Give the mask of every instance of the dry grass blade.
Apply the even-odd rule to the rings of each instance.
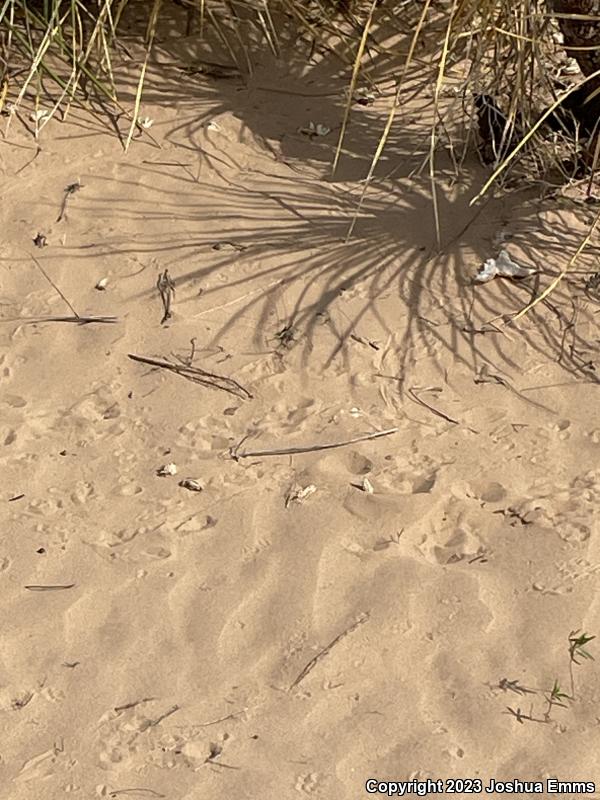
[[[312,658],[289,687],[289,692],[302,682],[317,664],[330,653],[333,647],[354,631],[361,625],[368,621],[370,615],[367,612],[357,619],[357,621],[340,633],[324,648]]]
[[[119,321],[118,317],[110,316],[64,316],[46,315],[44,316],[18,317],[1,319],[0,322],[5,323],[16,322],[26,324],[37,324],[49,322],[75,323],[73,324],[83,325],[95,323],[104,324],[113,324]]]
[[[75,587],[75,582],[70,584],[60,585],[26,585],[24,588],[30,591],[38,592],[53,591],[58,591],[70,589]]]
[[[453,27],[454,18],[456,13],[458,0],[453,0],[453,3],[445,34],[442,52],[440,59],[434,94],[434,119],[432,125],[430,140],[429,170],[434,217],[437,248],[441,251],[441,232],[437,194],[437,187],[435,177],[435,153],[437,138],[436,136],[439,112],[439,103],[441,90],[443,85],[447,59],[449,51],[450,39]]]
[[[46,279],[59,295],[73,313],[77,319],[79,319],[79,315],[72,305],[60,289],[54,282],[46,272],[37,259],[32,255],[31,258],[39,270]]]
[[[419,396],[417,387],[413,387],[408,390],[408,394],[414,402],[424,407],[441,418],[451,423],[456,425],[460,424],[458,420],[456,420],[448,415],[432,406],[426,402]],[[429,389],[422,389],[422,392],[426,391]],[[432,386],[429,390],[435,390]]]
[[[346,130],[351,110],[353,99],[362,59],[372,23],[372,18],[378,2],[378,0],[373,0],[370,8],[368,17],[365,23],[354,63],[347,101],[342,122],[339,139],[332,167],[332,174],[335,174],[341,153]]]
[[[400,93],[409,67],[412,62],[414,52],[428,12],[431,0],[426,0],[420,17],[414,32],[401,76],[398,82],[386,124],[370,167],[369,172],[365,181],[357,207],[352,219],[346,238],[347,243],[350,239],[352,234],[375,170],[384,149],[392,127],[395,118],[399,100]]]
[[[513,317],[511,321],[516,321],[522,317],[546,298],[557,286],[571,269],[584,249],[587,247],[600,220],[600,211],[599,209],[586,235],[564,269],[559,274],[542,293]]]
[[[470,201],[470,205],[473,205],[482,198],[497,179],[528,143],[544,123],[568,97],[581,88],[586,83],[596,78],[600,77],[600,69],[585,77],[585,79],[566,90],[547,108],[537,121],[522,138],[519,142],[494,170],[492,174],[484,184],[482,188]]]
[[[376,439],[396,433],[399,429],[398,427],[390,429],[362,435],[351,439],[339,442],[320,445],[313,445],[301,447],[293,447],[269,450],[253,451],[244,451],[240,452],[237,448],[233,448],[230,453],[235,460],[242,458],[300,454],[338,448],[364,441]]]
[[[201,368],[189,366],[184,364],[175,364],[169,361],[150,358],[133,354],[128,354],[129,359],[154,367],[164,369],[175,373],[193,382],[207,387],[221,390],[231,394],[241,399],[252,399],[252,395],[243,386],[233,379],[203,370]]]
[[[375,169],[383,151],[393,124],[399,99],[401,87],[399,84],[394,95],[386,124],[370,167],[369,172],[365,180],[358,204],[345,239],[346,243],[350,240],[364,201],[369,186],[372,180]]]
[[[154,0],[154,4],[149,25],[149,31],[147,48],[137,87],[133,115],[125,144],[125,152],[129,151],[128,150],[135,131],[139,126],[138,120],[145,77],[149,60],[151,53],[156,31],[156,24],[162,0]]]

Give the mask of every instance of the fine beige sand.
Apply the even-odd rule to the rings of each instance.
[[[429,149],[428,121],[418,103],[403,110],[349,241],[344,242],[390,99],[354,109],[338,173],[330,175],[348,75],[301,73],[264,58],[248,82],[182,76],[176,69],[152,64],[141,112],[154,122],[126,153],[103,113],[73,108],[66,121],[50,120],[36,142],[25,105],[1,140],[0,357],[1,584],[2,600],[0,795],[7,800],[122,798],[269,800],[307,797],[348,800],[366,797],[366,779],[600,780],[600,691],[595,660],[570,666],[569,633],[600,634],[600,426],[597,378],[600,306],[582,287],[597,263],[595,239],[552,295],[513,326],[502,322],[555,277],[576,250],[596,209],[529,188],[468,206],[488,175],[473,154],[456,181],[448,158],[440,153],[438,183],[443,251],[437,252],[429,178],[417,171]],[[129,354],[184,363],[194,339],[193,366],[237,381],[251,400],[130,359]],[[542,270],[533,280],[471,285],[482,261],[498,253],[501,239],[515,261]],[[230,447],[245,452],[335,443],[395,428],[395,433],[334,449],[291,455],[232,458]],[[176,286],[171,318],[165,321],[156,281],[166,269]],[[575,695],[546,712],[553,684],[569,695]],[[333,129],[323,137],[300,133],[311,121]],[[66,187],[77,182],[62,219],[57,222]],[[116,319],[74,324],[72,313]],[[178,485],[187,478],[198,481],[200,492]],[[159,477],[157,470],[171,463],[178,473]]]

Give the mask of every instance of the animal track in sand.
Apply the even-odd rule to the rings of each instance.
[[[387,465],[381,469],[380,483],[392,491],[401,494],[427,494],[433,490],[437,481],[439,471],[446,464],[442,461],[437,461],[424,454],[413,453],[408,456],[385,456],[384,461]]]
[[[568,594],[573,591],[577,582],[596,576],[600,571],[600,563],[592,563],[585,559],[577,557],[565,562],[557,563],[557,570],[562,580],[549,589],[552,593],[561,594]]]
[[[589,541],[600,501],[600,470],[592,470],[578,476],[568,484],[558,484],[554,486],[540,485],[537,491],[535,483],[529,492],[530,497],[514,506],[521,516],[527,516],[528,520],[544,527],[555,529],[561,539],[574,545]]]
[[[27,399],[19,395],[5,394],[2,402],[12,408],[18,409],[25,408],[28,404]]]
[[[487,541],[482,538],[481,532],[489,529],[489,520],[485,511],[479,508],[473,509],[466,513],[464,503],[460,498],[452,496],[444,502],[442,519],[434,518],[430,526],[429,532],[424,535],[417,548],[428,561],[442,565],[447,565],[459,562],[468,562],[474,559],[481,560],[483,555],[489,551]]]
[[[319,773],[314,772],[298,776],[294,787],[296,791],[307,794],[312,794],[319,790],[320,784],[320,777]]]
[[[265,419],[274,419],[273,428],[282,431],[294,431],[303,430],[307,421],[312,418],[318,417],[321,409],[321,404],[311,398],[305,398],[290,407],[284,400],[271,407],[265,415]]]
[[[73,504],[82,505],[86,503],[91,499],[95,497],[96,493],[93,484],[85,481],[77,481],[75,484],[71,493],[70,498]]]

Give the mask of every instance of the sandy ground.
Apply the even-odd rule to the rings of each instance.
[[[598,358],[600,306],[583,296],[583,272],[568,277],[551,297],[513,327],[503,326],[501,317],[526,305],[537,282],[469,285],[481,262],[497,252],[501,233],[513,258],[540,268],[544,287],[576,249],[590,212],[523,192],[470,209],[469,202],[487,176],[474,155],[458,184],[439,166],[443,253],[437,255],[428,180],[407,177],[428,151],[427,130],[416,107],[393,135],[350,242],[343,242],[388,105],[356,108],[338,176],[329,169],[338,132],[311,138],[297,130],[311,122],[339,126],[344,80],[303,80],[269,64],[248,84],[152,73],[142,112],[155,123],[126,153],[103,116],[74,110],[65,123],[52,119],[36,141],[17,119],[1,142],[0,347],[1,580],[2,596],[0,796],[12,800],[112,797],[153,798],[364,798],[366,779],[600,780],[600,692],[594,660],[573,666],[575,697],[546,714],[553,682],[571,695],[569,633],[600,634],[599,575],[600,426],[594,365]],[[253,396],[246,399],[128,359],[128,354],[185,362],[194,339],[193,366],[234,379]],[[389,436],[307,454],[232,458],[229,450],[245,438],[239,452],[334,443],[393,428]],[[173,314],[165,323],[156,280],[166,268],[175,283]],[[72,316],[114,316],[118,320],[81,325],[47,318]],[[81,183],[57,221],[67,185]],[[594,269],[594,246],[576,269]],[[178,485],[186,477],[200,481],[200,493]],[[156,470],[172,462],[178,474],[160,477]],[[39,232],[48,242],[42,249],[32,243]]]

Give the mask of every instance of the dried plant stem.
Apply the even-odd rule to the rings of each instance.
[[[299,454],[338,448],[364,441],[372,440],[393,434],[397,432],[400,428],[396,427],[394,428],[363,435],[347,440],[339,442],[320,445],[314,445],[302,447],[293,447],[270,450],[252,451],[245,451],[239,452],[238,448],[231,448],[231,456],[236,460],[241,458]]]
[[[311,659],[287,690],[290,691],[298,685],[312,670],[322,659],[328,655],[332,648],[369,619],[369,614],[365,613],[357,619],[354,623],[339,634],[324,648]]]
[[[54,289],[59,295],[73,313],[77,319],[79,319],[79,315],[72,305],[57,285],[53,281],[35,257],[31,255],[33,261],[42,274]]]

